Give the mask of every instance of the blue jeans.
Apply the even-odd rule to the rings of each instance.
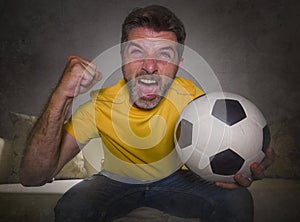
[[[155,182],[144,184],[129,184],[116,181],[104,176],[100,173],[82,181],[66,192],[58,202],[55,208],[55,216],[56,222],[78,221],[82,222],[93,221],[112,221],[126,215],[131,211],[140,207],[152,207],[174,216],[185,218],[199,218],[203,221],[228,221],[232,222],[237,221],[244,222],[253,221],[253,201],[250,192],[245,188],[230,190],[221,188],[203,179],[189,170],[180,170],[161,180]]]

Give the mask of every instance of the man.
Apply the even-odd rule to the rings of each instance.
[[[251,195],[246,188],[252,183],[252,179],[262,179],[265,168],[272,163],[273,155],[272,149],[268,150],[266,159],[260,164],[254,162],[251,168],[254,178],[245,178],[239,174],[235,176],[236,183],[232,184],[207,182],[188,170],[181,170],[182,165],[174,149],[173,139],[174,127],[179,114],[185,105],[193,99],[204,93],[190,81],[175,76],[182,61],[181,57],[186,33],[182,22],[169,10],[160,6],[149,6],[144,8],[136,9],[129,14],[123,23],[121,55],[123,64],[122,69],[124,78],[114,86],[92,93],[91,100],[80,107],[66,125],[63,124],[73,100],[77,95],[88,91],[102,77],[93,63],[77,56],[70,57],[60,81],[50,98],[49,102],[34,128],[29,138],[20,173],[22,184],[29,186],[43,185],[52,179],[68,161],[72,159],[89,140],[100,135],[102,140],[105,156],[103,171],[81,182],[68,191],[60,200],[55,209],[56,221],[112,221],[125,215],[134,209],[143,206],[156,208],[172,215],[187,218],[199,218],[205,221],[253,221],[253,205]]]

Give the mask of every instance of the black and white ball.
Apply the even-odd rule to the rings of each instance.
[[[211,181],[234,182],[233,175],[239,173],[247,177],[251,177],[250,165],[254,162],[261,162],[265,156],[265,152],[269,145],[270,141],[270,133],[265,118],[258,108],[251,102],[243,97],[232,93],[216,92],[207,94],[196,99],[189,103],[182,112],[177,122],[174,135],[176,147],[179,156],[185,165],[194,172],[203,178]]]

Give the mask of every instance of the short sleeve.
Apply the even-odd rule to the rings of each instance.
[[[195,85],[195,90],[194,99],[204,95],[205,94],[204,91],[196,86]]]
[[[72,115],[66,123],[65,122],[64,128],[70,135],[76,139],[79,143],[84,144],[88,143],[91,139],[99,137],[98,131],[96,126],[94,110],[94,103],[91,101],[88,102],[80,106]]]

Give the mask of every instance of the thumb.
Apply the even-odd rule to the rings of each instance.
[[[103,75],[101,72],[97,71],[96,72],[94,78],[94,80],[99,81],[102,79]]]

